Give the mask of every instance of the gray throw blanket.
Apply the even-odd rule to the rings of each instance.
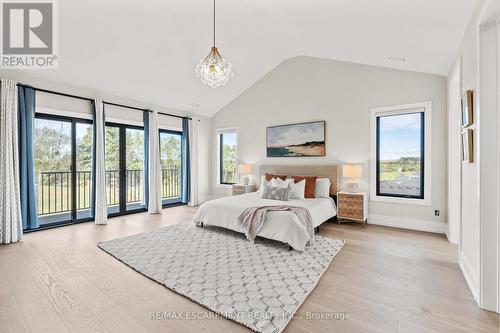
[[[311,215],[308,209],[301,207],[280,205],[282,206],[269,206],[251,207],[244,210],[237,219],[239,223],[245,231],[246,238],[252,242],[253,242],[264,223],[266,222],[268,213],[274,211],[289,211],[295,214],[309,235],[309,241],[312,245],[314,238],[314,230]]]

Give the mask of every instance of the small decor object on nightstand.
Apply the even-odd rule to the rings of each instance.
[[[257,191],[256,190],[256,186],[254,185],[249,185],[233,184],[232,187],[232,194],[233,196],[236,195],[244,194]]]
[[[342,169],[344,178],[348,179],[346,182],[346,188],[348,192],[355,192],[359,189],[358,180],[362,175],[362,165],[360,164],[345,164]]]
[[[363,227],[367,221],[368,213],[368,197],[367,193],[337,192],[337,216],[339,223],[342,220],[348,220],[363,223]]]
[[[248,173],[249,175],[252,171],[252,166],[249,164],[240,164],[239,167],[239,173],[243,175],[241,178],[240,183],[243,185],[248,185],[249,181]]]

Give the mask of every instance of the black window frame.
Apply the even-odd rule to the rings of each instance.
[[[127,204],[126,200],[127,194],[127,186],[126,179],[127,181],[126,166],[127,161],[126,158],[126,129],[142,130],[145,135],[143,126],[133,125],[128,124],[124,123],[110,122],[106,121],[104,125],[104,129],[105,131],[107,126],[112,127],[118,128],[119,132],[119,212],[109,213],[108,211],[107,217],[109,218],[121,216],[131,214],[143,212],[147,211],[147,207],[145,207],[134,209],[127,209]],[[107,203],[105,208],[108,209]],[[146,157],[146,154],[143,155]]]
[[[388,197],[409,199],[413,199],[424,200],[425,198],[425,137],[425,123],[426,111],[419,111],[417,112],[406,112],[396,113],[384,115],[376,115],[376,126],[375,130],[376,134],[376,148],[375,146],[376,154],[376,197]],[[421,114],[420,125],[420,195],[409,195],[399,194],[381,193],[380,190],[380,118],[387,117],[404,115],[407,114]]]
[[[22,229],[25,233],[53,228],[63,226],[93,221],[94,217],[77,218],[77,204],[76,195],[77,191],[76,184],[76,172],[77,174],[76,165],[77,158],[76,156],[77,152],[76,141],[76,123],[89,124],[93,124],[93,120],[84,118],[39,112],[35,112],[34,119],[40,119],[65,122],[71,124],[71,198],[71,209],[70,213],[71,217],[69,220],[64,220],[56,222],[45,223],[37,228],[28,228]],[[38,203],[38,197],[37,200],[37,205]]]
[[[179,135],[181,140],[181,165],[180,169],[181,173],[180,172],[181,184],[180,190],[181,196],[177,199],[166,199],[162,198],[162,208],[174,207],[175,206],[188,205],[182,202],[182,193],[184,184],[183,179],[184,179],[183,174],[184,164],[186,161],[183,153],[184,143],[183,137],[184,135],[183,131],[179,131],[159,128],[158,132],[159,147],[158,147],[160,155],[161,160],[161,133]]]
[[[237,183],[235,178],[235,182],[232,183],[228,182],[223,182],[223,165],[224,167],[223,160],[223,155],[224,157],[223,150],[223,145],[224,143],[223,138],[224,134],[233,133],[235,133],[237,137],[237,142],[238,142],[238,131],[236,130],[227,130],[229,131],[225,131],[218,133],[219,137],[218,136],[219,144],[219,184],[222,185],[233,185]],[[238,148],[239,150],[238,144],[237,145],[237,155],[238,153]]]

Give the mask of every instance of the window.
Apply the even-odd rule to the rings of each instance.
[[[40,227],[46,227],[61,224],[72,223],[91,219],[93,126],[90,120],[54,115],[36,113],[34,121],[33,136],[35,183],[35,189]]]
[[[428,188],[430,184],[428,174],[430,170],[430,130],[430,113],[431,107],[430,103],[419,103],[415,104],[383,108],[372,109],[372,184],[371,188],[372,200],[392,202],[424,204],[430,204],[430,192]]]
[[[182,132],[170,130],[160,129],[159,138],[160,136],[160,155],[162,179],[161,191],[162,195],[162,205],[177,204],[181,202],[182,184],[182,180],[181,173],[183,160],[182,155]]]
[[[144,186],[143,182],[144,172],[144,132],[142,127],[115,123],[106,123],[105,130],[106,137],[105,142],[106,185],[107,207],[108,214],[113,216],[122,214],[133,211],[141,211],[145,210],[144,197]]]
[[[237,180],[237,172],[238,150],[238,134],[237,129],[226,129],[217,131],[218,149],[218,183],[221,185],[228,185],[235,184]]]

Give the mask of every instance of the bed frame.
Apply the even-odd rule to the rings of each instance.
[[[317,176],[320,178],[329,178],[331,182],[330,195],[336,195],[339,190],[339,165],[289,165],[285,166],[275,165],[262,165],[259,169],[259,175],[263,175],[266,173],[291,176],[295,175],[298,176]]]
[[[339,190],[340,186],[339,181],[339,165],[289,165],[285,166],[281,165],[262,165],[259,169],[259,175],[261,176],[267,173],[280,175],[295,176],[318,176],[318,178],[329,178],[331,182],[330,194],[336,202],[336,195]],[[315,228],[316,233],[319,233],[320,228],[319,226]],[[290,249],[292,248],[289,246],[287,247]]]
[[[309,165],[289,165],[285,166],[275,165],[261,165],[259,168],[259,175],[263,175],[266,173],[291,176],[316,176],[319,178],[329,178],[331,182],[330,194],[336,202],[336,195],[339,190],[339,169],[338,165],[317,165],[313,166]],[[315,228],[315,232],[319,233],[320,228],[319,226]],[[286,244],[289,250],[293,250],[290,245]],[[203,223],[201,223],[201,227],[203,228]]]

